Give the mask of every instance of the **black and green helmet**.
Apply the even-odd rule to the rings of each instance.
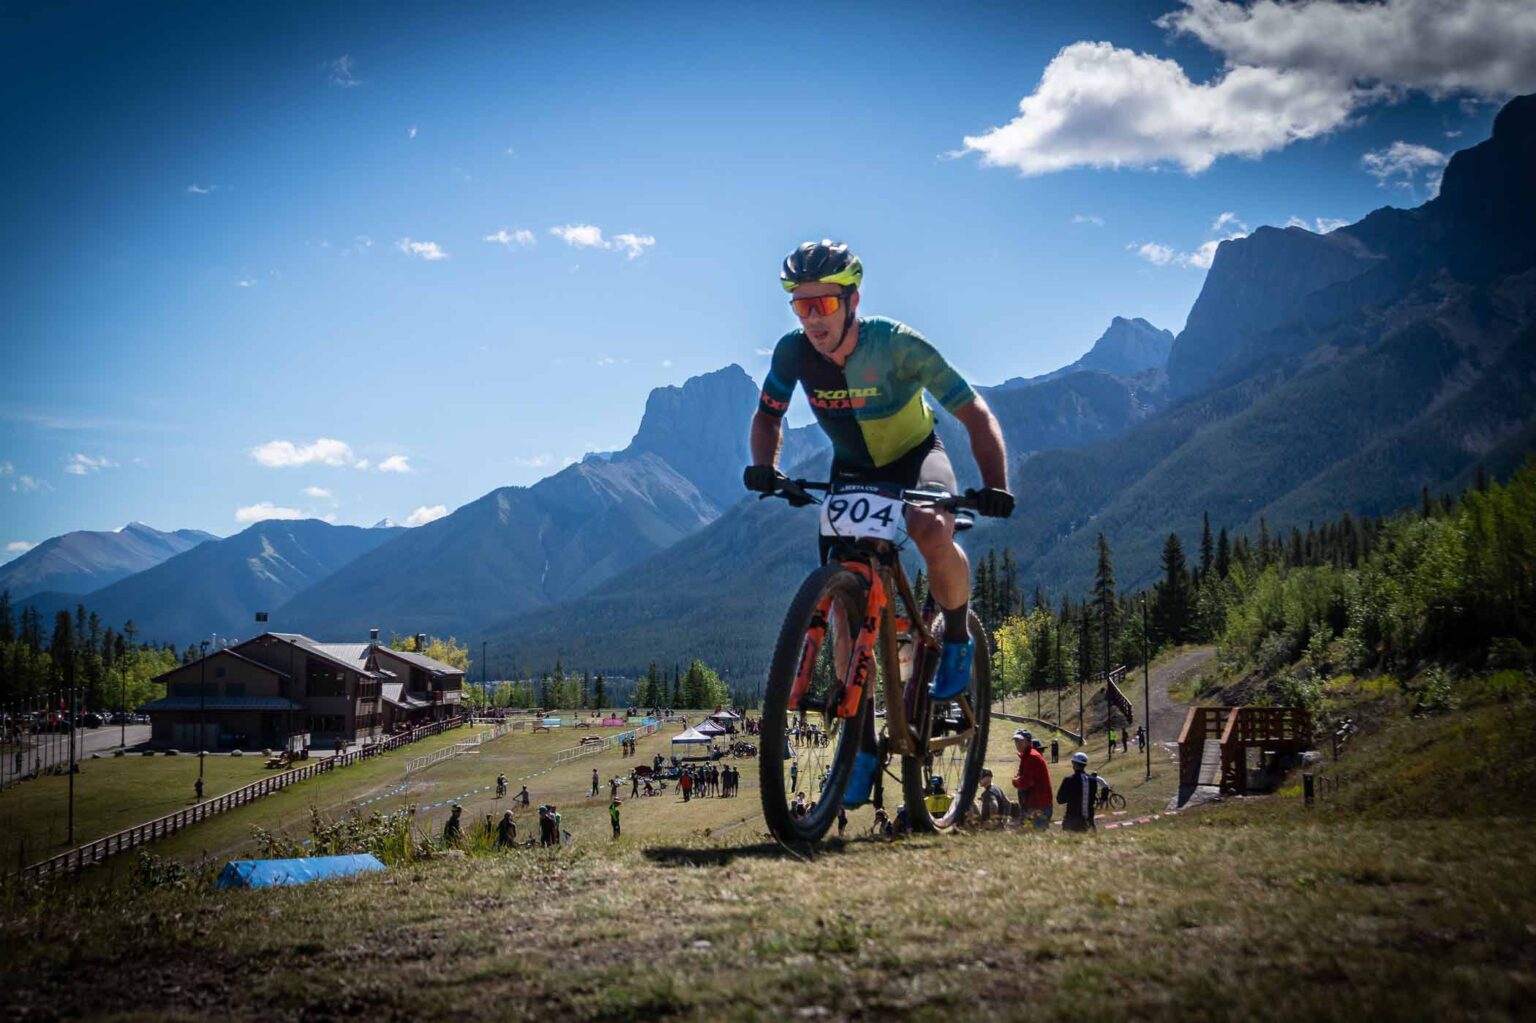
[[[798,285],[810,283],[837,283],[851,289],[859,287],[863,270],[861,260],[850,251],[846,244],[825,239],[820,242],[805,242],[785,258],[780,274],[781,283],[785,291],[792,291]]]

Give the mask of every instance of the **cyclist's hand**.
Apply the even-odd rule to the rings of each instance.
[[[801,494],[792,492],[784,493],[784,498],[791,506],[796,508],[808,506],[817,503],[814,499],[808,496]]]
[[[974,502],[975,510],[984,517],[1008,518],[1012,513],[1015,501],[1012,494],[1005,489],[988,487],[980,489],[967,489],[964,496]]]
[[[772,494],[777,488],[780,475],[772,465],[752,465],[745,468],[743,475],[743,483],[745,488],[750,491],[766,494]]]

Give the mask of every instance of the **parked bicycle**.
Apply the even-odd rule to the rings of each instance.
[[[907,827],[914,832],[946,832],[959,823],[974,797],[986,753],[992,687],[987,656],[975,657],[969,689],[950,699],[933,699],[929,686],[940,660],[943,615],[929,595],[920,608],[900,561],[905,506],[954,511],[975,507],[969,498],[938,492],[863,483],[818,483],[784,478],[772,494],[796,505],[820,504],[821,533],[836,540],[826,564],[809,574],[789,605],[776,646],[768,679],[760,733],[760,787],[765,819],[773,834],[786,843],[812,843],[822,838],[837,818],[857,754],[863,751],[879,758],[874,803],[882,804],[884,775],[898,781],[906,807]],[[924,798],[934,775],[942,775],[953,798],[942,816],[931,815]],[[814,721],[828,736],[827,743],[791,748],[787,737],[792,724],[805,728]],[[791,774],[802,792],[824,777],[813,809],[796,812]],[[967,624],[979,652],[988,648],[980,620],[972,611]],[[970,515],[957,515],[956,531],[972,526]],[[899,758],[899,779],[889,768]],[[809,491],[825,492],[825,500],[817,500]]]

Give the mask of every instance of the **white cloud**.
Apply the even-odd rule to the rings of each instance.
[[[611,239],[605,239],[601,228],[588,224],[550,227],[550,233],[574,248],[595,248],[613,251],[623,251],[630,260],[638,258],[646,249],[655,245],[655,236],[625,233],[616,235]]]
[[[1171,247],[1153,242],[1148,242],[1134,247],[1137,254],[1155,265],[1167,265],[1175,260],[1176,254]]]
[[[245,288],[250,288],[255,286],[257,282],[252,279],[241,279],[236,282],[238,287]]]
[[[513,463],[520,466],[536,468],[543,467],[553,464],[554,460],[554,456],[550,454],[539,454],[529,457],[517,457],[513,459]]]
[[[93,457],[80,453],[75,453],[70,456],[64,469],[65,474],[81,476],[110,467],[117,467],[118,463],[112,461],[103,456]]]
[[[353,70],[353,61],[349,54],[345,54],[340,57],[321,65],[327,72],[327,80],[331,85],[341,88],[352,88],[361,84],[361,80],[355,77]]]
[[[1221,213],[1211,226],[1210,230],[1213,232],[1220,232],[1229,224],[1234,224],[1239,230],[1246,230],[1246,225],[1241,223],[1235,213],[1229,211]]]
[[[661,365],[665,368],[670,368],[673,364],[671,359],[663,359]]]
[[[250,450],[250,455],[258,464],[271,468],[297,467],[316,463],[332,466],[341,466],[352,459],[352,451],[344,441],[327,438],[319,438],[311,443],[297,445],[287,440],[273,440]]]
[[[8,554],[21,554],[26,552],[37,546],[35,542],[21,541],[14,541],[6,543],[4,550]]]
[[[601,229],[593,225],[566,225],[550,228],[550,233],[560,238],[569,245],[576,248],[595,247],[605,247]]]
[[[1353,108],[1352,94],[1325,77],[1310,73],[1243,67],[1227,69],[1207,84],[1194,84],[1176,62],[1101,43],[1081,42],[1064,47],[1049,63],[1035,91],[1019,102],[1020,115],[1005,125],[963,140],[967,150],[979,153],[985,165],[1011,167],[1031,176],[1082,166],[1100,168],[1178,166],[1190,173],[1201,172],[1225,154],[1258,157],[1298,139],[1323,135],[1344,123]]]
[[[612,243],[609,247],[625,252],[628,259],[633,260],[641,256],[646,248],[653,247],[656,241],[655,236],[622,233],[614,236]]]
[[[309,486],[304,489],[303,493],[307,496],[318,499],[325,498],[327,499],[333,496],[331,491],[317,486]]]
[[[1536,7],[1525,0],[1387,0],[1365,3],[1314,0],[1310,2],[1263,0],[1242,4],[1213,0],[1182,0],[1184,8],[1159,18],[1160,26],[1192,36],[1223,55],[1229,65],[1282,69],[1329,76],[1367,90],[1376,85],[1393,91],[1418,90],[1436,97],[1465,91],[1481,97],[1497,97],[1536,90]]]
[[[9,461],[0,461],[0,476],[10,475],[14,473],[14,465]]]
[[[413,470],[408,463],[408,457],[403,455],[393,455],[378,464],[378,471],[392,473],[409,473]]]
[[[1399,140],[1382,149],[1366,152],[1361,159],[1361,168],[1376,179],[1380,188],[1390,184],[1416,193],[1416,187],[1421,184],[1427,188],[1431,197],[1438,194],[1441,176],[1449,159],[1448,155],[1431,147],[1409,143]]]
[[[213,185],[204,186],[193,182],[186,187],[186,192],[191,194],[204,195],[215,191],[219,186]]]
[[[1351,222],[1342,218],[1317,217],[1311,222],[1292,214],[1286,222],[1285,227],[1297,227],[1322,235],[1347,225]]]
[[[364,457],[363,459],[359,459],[354,462],[354,468],[361,470],[367,470],[370,466],[370,461]]]
[[[601,356],[596,360],[596,364],[600,366],[607,366],[615,364],[616,360],[610,356]]]
[[[398,240],[396,246],[402,252],[408,255],[418,256],[427,261],[439,261],[449,258],[447,253],[440,248],[437,242],[429,241],[415,241],[408,237]]]
[[[42,491],[50,491],[54,489],[50,483],[25,474],[17,476],[16,481],[10,485],[11,491],[24,494]]]
[[[413,527],[423,525],[444,517],[448,514],[447,508],[442,504],[431,506],[420,506],[406,518],[405,523],[408,527]]]
[[[774,349],[765,347],[757,347],[755,350],[755,354],[762,357],[771,357],[774,353]]]
[[[1223,156],[1259,157],[1300,140],[1315,138],[1347,126],[1362,109],[1418,90],[1436,97],[1466,92],[1490,98],[1536,90],[1536,7],[1525,0],[1385,0],[1369,3],[1335,0],[1252,0],[1248,4],[1222,0],[1180,0],[1181,7],[1157,20],[1160,26],[1201,41],[1223,57],[1223,67],[1206,82],[1193,82],[1176,62],[1099,42],[1075,42],[1063,48],[1047,66],[1035,90],[1019,102],[1019,115],[1004,125],[964,139],[965,152],[978,152],[984,165],[1011,167],[1028,176],[1072,168],[1175,167],[1197,174]]]
[[[411,125],[408,130],[408,139],[416,139],[418,132],[418,127],[415,125]]]
[[[532,230],[520,229],[510,232],[504,227],[494,233],[483,237],[483,241],[489,243],[496,243],[509,247],[514,244],[523,247],[528,247],[536,244],[536,239]]]
[[[365,254],[370,251],[375,241],[369,236],[365,235],[358,235],[354,237],[353,248],[357,251]]]
[[[1102,217],[1095,215],[1074,214],[1070,221],[1075,224],[1089,224],[1095,226],[1104,226],[1105,222]]]
[[[256,504],[237,508],[234,517],[238,523],[249,524],[266,520],[295,520],[309,517],[297,509],[277,506],[268,500]]]

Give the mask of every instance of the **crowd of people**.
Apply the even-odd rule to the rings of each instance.
[[[729,765],[721,766],[710,765],[687,765],[680,767],[677,785],[684,803],[695,797],[703,798],[713,796],[728,798],[736,795],[739,790],[740,771]]]

